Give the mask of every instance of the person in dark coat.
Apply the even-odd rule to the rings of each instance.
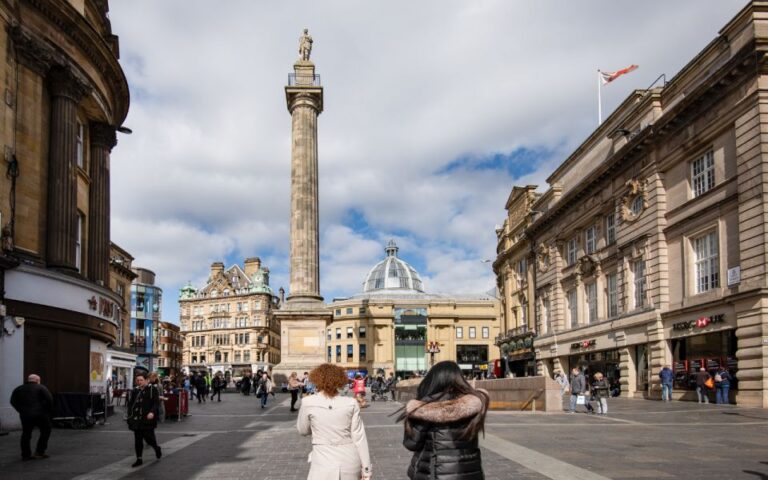
[[[143,464],[142,455],[145,442],[154,449],[157,459],[161,459],[162,453],[161,448],[157,443],[155,436],[155,431],[159,409],[160,397],[157,389],[150,385],[146,377],[142,374],[137,374],[134,381],[135,388],[131,393],[127,406],[128,418],[127,418],[129,429],[134,432],[136,460],[131,467],[137,467]]]
[[[13,390],[10,403],[19,414],[22,425],[21,446],[22,460],[28,460],[35,458],[48,458],[46,451],[48,442],[51,432],[51,418],[53,410],[53,398],[49,390],[44,386],[40,384],[41,380],[37,374],[32,374],[27,377],[27,382]],[[34,427],[40,428],[40,435],[33,458],[31,450],[31,438]]]
[[[704,403],[709,404],[709,388],[706,383],[711,377],[704,367],[701,367],[699,372],[695,376],[696,386],[696,390],[698,398],[698,403]]]
[[[206,402],[207,394],[207,383],[203,375],[197,375],[195,378],[195,385],[197,392],[198,403]]]
[[[451,361],[442,361],[433,366],[417,388],[417,399],[409,400],[398,419],[404,421],[404,447],[414,452],[407,473],[409,480],[449,479],[454,480],[484,480],[480,450],[478,444],[478,435],[483,429],[490,396],[484,390],[472,388],[463,377],[458,365]]]
[[[251,378],[250,373],[247,373],[242,379],[241,383],[241,387],[243,395],[249,396],[250,395],[251,387]]]

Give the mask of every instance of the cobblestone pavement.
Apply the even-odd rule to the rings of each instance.
[[[500,412],[489,413],[486,437],[483,441],[483,461],[487,479],[525,479],[590,480],[648,478],[768,479],[768,432],[768,411],[723,406],[616,399],[610,404],[610,416]],[[180,422],[168,421],[158,428],[157,436],[164,448],[164,458],[157,462],[149,448],[145,453],[145,465],[138,469],[130,469],[133,458],[133,438],[119,415],[111,417],[106,425],[86,430],[54,429],[49,448],[50,459],[21,462],[18,448],[19,431],[0,438],[0,477],[11,479],[193,479],[304,479],[308,471],[309,438],[300,437],[295,429],[295,415],[289,412],[287,395],[278,395],[265,410],[260,409],[255,398],[229,393],[221,403],[192,404],[191,415]],[[376,402],[363,413],[377,479],[403,479],[411,455],[401,445],[402,427],[389,416],[400,404],[392,402]]]

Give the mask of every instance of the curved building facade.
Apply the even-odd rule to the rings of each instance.
[[[0,349],[0,409],[4,428],[15,420],[6,403],[11,391],[29,373],[38,373],[53,392],[106,391],[106,350],[118,337],[120,297],[109,289],[110,215],[110,153],[116,142],[116,129],[122,126],[129,107],[128,84],[120,65],[118,39],[111,30],[107,0],[13,0],[0,2],[0,55],[4,68],[0,69],[0,82],[4,87],[4,98],[0,105],[0,135],[7,174],[0,176],[0,258],[0,303],[5,306],[3,343]]]

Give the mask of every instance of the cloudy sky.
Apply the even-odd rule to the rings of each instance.
[[[134,130],[132,136],[121,135],[112,155],[112,239],[135,256],[135,265],[153,269],[165,294],[163,319],[178,322],[177,294],[183,283],[204,284],[211,262],[241,263],[245,257],[258,256],[272,270],[272,287],[288,286],[290,171],[290,119],[283,89],[294,63],[301,29],[308,26],[315,42],[311,57],[323,81],[325,110],[319,118],[321,289],[326,300],[357,293],[368,270],[383,257],[385,241],[393,237],[400,247],[400,256],[418,269],[429,292],[479,293],[493,288],[494,278],[487,260],[495,257],[495,226],[504,222],[504,204],[513,184],[545,184],[545,178],[597,125],[597,68],[609,71],[638,63],[640,69],[603,88],[604,116],[610,113],[634,88],[645,88],[663,72],[670,78],[717,35],[718,30],[744,6],[744,0],[548,1],[294,1],[290,2],[173,0],[112,0],[110,15],[114,33],[120,36],[121,62],[130,83],[132,102],[126,125]]]

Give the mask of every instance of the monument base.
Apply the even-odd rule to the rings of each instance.
[[[287,303],[284,308],[273,313],[280,323],[281,339],[281,360],[279,364],[274,366],[272,370],[272,377],[275,384],[279,385],[287,381],[288,376],[294,371],[301,376],[316,366],[326,362],[326,338],[325,333],[327,326],[332,321],[332,313],[324,308],[322,303],[311,305],[306,304],[298,305]]]

